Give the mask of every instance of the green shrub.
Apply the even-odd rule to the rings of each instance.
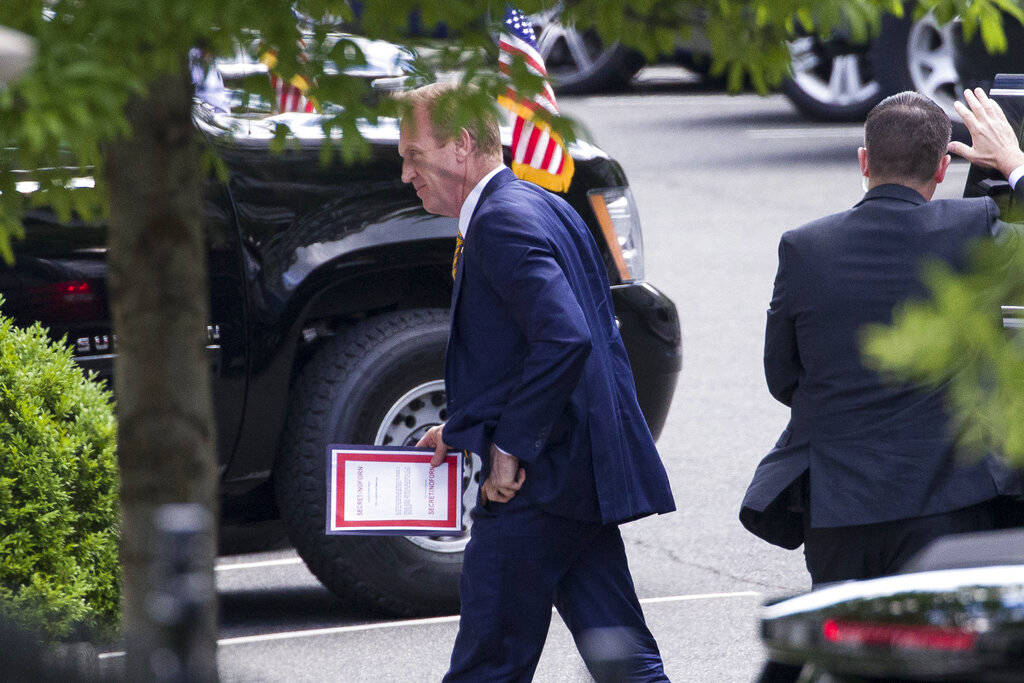
[[[119,614],[118,508],[118,472],[115,458],[116,426],[110,392],[98,382],[84,377],[66,348],[51,341],[39,325],[19,330],[8,318],[0,317],[0,610],[23,625],[58,638],[86,634],[102,636],[112,634]]]

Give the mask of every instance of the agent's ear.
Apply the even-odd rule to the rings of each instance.
[[[870,178],[869,164],[868,157],[868,151],[864,146],[858,148],[858,159],[862,175],[866,178]]]
[[[940,183],[943,181],[951,160],[951,156],[948,153],[941,158],[934,177],[936,184]]]
[[[466,160],[474,148],[474,140],[466,128],[460,128],[454,139],[455,143],[456,158],[460,163]]]

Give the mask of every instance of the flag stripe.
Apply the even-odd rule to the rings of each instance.
[[[541,132],[539,128],[534,125],[526,148],[523,161],[530,165],[534,165],[528,160],[532,160],[535,149]]]
[[[525,122],[525,119],[521,117],[517,117],[513,128],[512,145],[513,150],[517,149],[519,141],[520,140]]]
[[[550,173],[555,174],[559,173],[561,166],[563,153],[561,145],[553,145],[553,153],[551,159],[549,159],[544,168]]]
[[[517,54],[521,56],[526,64],[534,70],[537,75],[546,77],[547,73],[539,54],[532,50],[527,51],[509,41],[507,36],[504,36],[499,43],[499,47],[509,56],[502,55],[499,59],[503,58],[510,63],[512,54]]]
[[[525,163],[527,150],[532,133],[534,129],[529,123],[524,128],[523,132],[520,138],[519,143],[516,148],[514,158],[518,162]]]
[[[528,161],[529,165],[538,168],[543,168],[541,162],[547,151],[548,146],[550,142],[550,137],[547,129],[538,126],[539,134],[536,141],[533,152]]]
[[[552,158],[555,152],[560,147],[554,139],[549,139],[549,143],[546,145],[546,149],[542,160],[539,167],[550,170],[550,166]]]

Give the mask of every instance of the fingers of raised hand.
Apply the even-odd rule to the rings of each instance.
[[[965,125],[969,130],[973,136],[977,131],[979,127],[977,118],[973,110],[978,101],[971,96],[975,103],[969,108],[957,100],[954,104],[955,110],[961,117]],[[968,98],[970,91],[965,91],[965,101]]]
[[[980,98],[985,97],[984,92],[979,89],[974,90],[966,89],[963,94],[964,96],[964,100],[973,112],[982,107]]]
[[[947,145],[947,150],[949,153],[957,155],[967,159],[970,159],[974,152],[973,148],[970,147],[959,141],[952,141]]]
[[[988,97],[980,87],[977,90],[980,94],[979,100],[982,104],[989,115],[998,118],[1002,118],[1003,114],[1002,109],[997,101]]]
[[[982,87],[977,87],[972,90],[964,92],[970,92],[978,103],[980,107],[984,108],[987,110],[991,111],[991,105],[999,106],[991,99],[990,99]]]

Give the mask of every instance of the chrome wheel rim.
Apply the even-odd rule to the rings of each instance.
[[[960,120],[952,105],[963,91],[955,63],[955,42],[953,21],[941,27],[931,13],[919,20],[913,23],[908,34],[907,45],[907,65],[912,84],[918,92],[928,97],[945,110],[952,119]]]
[[[394,402],[383,418],[374,440],[374,445],[393,446],[414,446],[430,427],[443,423],[447,418],[445,384],[443,380],[434,380],[416,386]],[[482,463],[478,455],[463,456],[463,507],[462,522],[464,533],[460,536],[409,536],[405,538],[413,544],[430,551],[442,553],[462,553],[467,543],[472,522],[470,512],[479,494],[479,480]]]
[[[582,32],[570,25],[560,23],[562,9],[560,5],[528,16],[535,31],[538,52],[544,60],[545,67],[551,77],[556,80],[577,77],[590,71],[605,61],[615,46],[604,49],[593,31]]]
[[[812,37],[801,37],[789,43],[793,72],[793,81],[810,97],[823,104],[849,106],[868,101],[877,96],[880,89],[879,83],[871,77],[866,55],[854,52],[832,56],[828,55],[821,42]]]

